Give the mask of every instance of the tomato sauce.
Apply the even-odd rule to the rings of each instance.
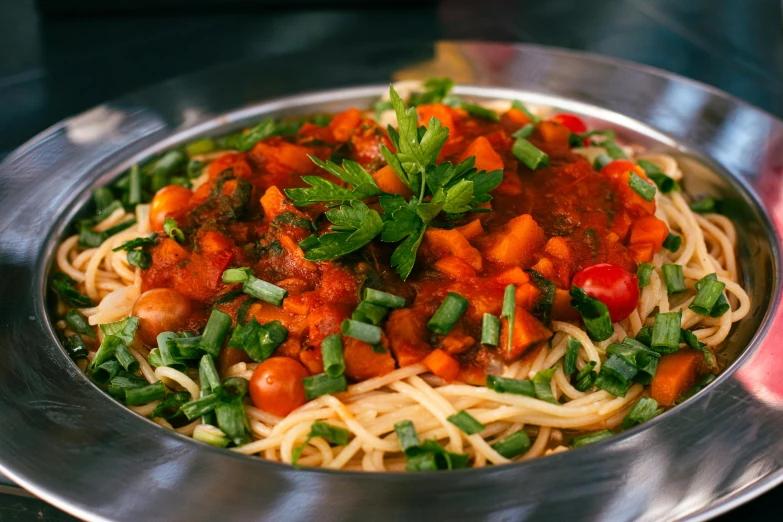
[[[268,138],[246,153],[229,152],[205,167],[210,180],[195,191],[184,212],[172,212],[187,238],[183,245],[164,237],[152,249],[152,266],[143,272],[143,290],[162,287],[176,289],[195,303],[188,325],[190,329],[202,329],[213,306],[236,318],[247,297],[220,280],[223,271],[232,267],[251,266],[256,276],[289,291],[280,308],[260,301],[245,309],[261,323],[279,319],[289,330],[289,339],[277,352],[299,360],[312,375],[324,371],[319,347],[326,336],[340,332],[340,324],[357,306],[365,285],[404,297],[407,308],[392,311],[382,324],[384,353],[360,341],[344,338],[347,377],[356,381],[384,374],[398,367],[421,362],[437,348],[459,361],[459,380],[483,385],[486,373],[521,357],[530,357],[551,335],[548,319],[579,319],[567,302],[572,276],[586,266],[608,262],[635,273],[637,261],[645,260],[641,244],[628,248],[634,222],[655,211],[635,193],[617,189],[617,176],[596,172],[587,160],[569,150],[569,130],[557,122],[541,122],[529,140],[550,157],[549,165],[534,172],[522,165],[512,153],[513,133],[529,121],[513,108],[497,122],[469,116],[465,111],[440,105],[419,107],[422,125],[435,113],[450,130],[450,138],[442,150],[440,160],[456,162],[475,153],[478,168],[503,168],[503,182],[493,191],[488,212],[468,214],[449,228],[428,228],[412,274],[403,282],[389,263],[394,246],[375,240],[356,253],[328,262],[308,262],[298,243],[312,234],[328,232],[330,223],[321,216],[326,209],[322,204],[298,208],[284,195],[284,189],[304,186],[302,175],[317,175],[340,181],[319,168],[308,157],[353,159],[373,174],[385,167],[380,145],[391,146],[385,131],[355,110],[338,114],[326,128],[306,123],[294,138]],[[480,344],[482,316],[486,313],[499,315],[506,285],[515,284],[517,307],[511,343],[504,320],[498,349]],[[437,335],[426,324],[448,292],[457,292],[469,300],[467,312],[447,335]],[[231,350],[224,364],[246,359],[243,351]],[[381,210],[376,200],[367,200],[369,207]]]

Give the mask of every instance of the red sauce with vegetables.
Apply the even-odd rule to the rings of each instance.
[[[281,416],[300,404],[301,389],[288,402],[275,399],[288,381],[269,373],[294,373],[298,383],[304,375],[324,372],[320,346],[325,337],[339,332],[342,321],[351,316],[365,285],[406,298],[406,308],[391,311],[383,323],[382,351],[356,339],[343,337],[346,374],[350,380],[362,380],[390,372],[397,367],[423,362],[441,378],[484,385],[487,367],[494,361],[507,363],[531,353],[551,336],[542,309],[558,320],[578,319],[568,297],[574,275],[593,264],[610,263],[626,273],[635,274],[637,262],[650,261],[669,231],[652,215],[656,207],[631,189],[627,182],[631,171],[644,178],[644,172],[631,162],[613,161],[599,173],[584,159],[569,150],[569,135],[582,121],[564,115],[538,124],[528,141],[549,155],[549,165],[532,172],[512,154],[512,134],[530,121],[521,111],[512,108],[496,122],[468,115],[464,110],[437,104],[418,107],[421,125],[435,115],[451,133],[439,159],[455,162],[474,155],[479,170],[503,169],[503,180],[485,206],[492,212],[469,213],[455,223],[435,223],[427,229],[412,273],[404,282],[390,265],[391,245],[375,240],[356,252],[333,261],[309,262],[298,244],[313,233],[313,223],[319,234],[329,231],[330,223],[322,217],[325,204],[297,208],[283,192],[285,188],[304,187],[301,175],[316,175],[339,181],[312,163],[308,154],[324,160],[334,156],[352,159],[365,167],[382,190],[411,196],[381,155],[381,145],[392,146],[384,129],[355,109],[336,115],[327,127],[306,123],[293,139],[276,137],[263,140],[246,153],[228,152],[205,167],[210,180],[190,195],[183,188],[167,187],[157,193],[152,204],[153,229],[160,230],[164,217],[173,217],[188,239],[182,244],[163,237],[152,249],[152,266],[143,272],[143,291],[166,287],[189,299],[189,306],[167,298],[189,313],[183,327],[196,331],[203,328],[213,306],[236,318],[248,296],[237,292],[239,285],[224,285],[220,275],[230,267],[252,267],[255,276],[289,291],[280,307],[257,301],[246,312],[261,323],[278,320],[289,330],[288,339],[256,371],[250,391],[255,402],[274,401],[273,411]],[[498,349],[480,345],[482,314],[500,315],[504,289],[509,283],[518,287],[511,347],[507,348],[508,326],[504,320]],[[448,335],[433,334],[426,325],[448,292],[457,292],[468,299],[468,309]],[[166,314],[152,315],[141,326],[145,341],[161,328]],[[242,350],[223,349],[220,366],[249,360]],[[542,302],[548,279],[556,289],[553,302]],[[381,211],[376,198],[365,200],[370,208]]]

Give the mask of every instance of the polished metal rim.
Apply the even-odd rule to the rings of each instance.
[[[5,286],[15,305],[3,307],[2,317],[11,327],[0,335],[0,344],[10,359],[0,370],[0,468],[37,495],[80,517],[97,520],[194,518],[248,519],[287,515],[302,519],[310,513],[337,519],[360,518],[374,505],[379,518],[452,514],[470,517],[496,515],[518,518],[702,519],[723,511],[782,481],[781,456],[772,439],[783,427],[781,400],[770,383],[760,386],[756,375],[774,348],[765,333],[783,329],[777,307],[780,286],[779,193],[765,189],[766,173],[777,164],[772,145],[783,136],[783,124],[758,110],[705,87],[660,72],[599,57],[535,47],[480,44],[447,44],[459,51],[476,75],[459,94],[481,98],[511,98],[564,108],[617,128],[629,140],[703,162],[722,175],[701,180],[722,194],[737,199],[745,211],[740,232],[745,281],[759,306],[730,341],[745,348],[735,364],[705,391],[683,405],[638,428],[592,446],[522,464],[433,475],[375,474],[296,469],[218,450],[171,433],[118,405],[80,374],[53,338],[44,300],[43,276],[49,268],[56,242],[89,195],[89,186],[107,181],[142,157],[197,136],[225,132],[267,115],[289,115],[367,105],[386,87],[353,88],[285,98],[257,105],[231,98],[238,86],[223,91],[221,99],[195,96],[177,84],[155,88],[131,100],[107,105],[98,122],[121,116],[116,126],[92,141],[82,138],[92,123],[85,117],[65,121],[33,139],[0,165],[0,188],[16,190],[21,196],[0,211],[2,222],[15,224],[0,233],[0,261],[4,272],[17,276]],[[668,98],[703,108],[712,123],[667,109]],[[501,52],[513,57],[505,67],[487,74],[484,65]],[[176,101],[183,109],[202,111],[196,122],[166,107]],[[722,146],[733,131],[743,139],[732,151]],[[206,73],[189,81],[225,86]],[[28,212],[43,201],[46,208],[33,219]],[[594,80],[611,74],[615,77],[612,87]],[[630,99],[625,92],[633,86],[643,100]],[[40,171],[49,174],[36,185],[30,183]],[[734,430],[736,438],[714,433],[720,430]],[[739,123],[755,126],[738,134]],[[252,86],[253,78],[238,81]]]

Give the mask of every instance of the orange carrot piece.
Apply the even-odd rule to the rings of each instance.
[[[515,311],[514,324],[511,347],[509,351],[508,344],[508,319],[501,320],[501,331],[499,347],[502,355],[507,362],[514,361],[527,351],[530,347],[551,337],[552,332],[548,329],[538,320],[525,310],[518,306]]]
[[[631,227],[630,240],[630,244],[645,243],[651,243],[655,252],[660,250],[669,233],[669,229],[663,221],[653,216],[646,216],[634,221]]]
[[[686,349],[662,356],[651,384],[651,397],[662,405],[673,405],[676,399],[694,384],[699,369],[703,361],[703,354],[695,350]]]
[[[383,167],[371,175],[379,188],[384,191],[393,194],[399,194],[406,198],[406,199],[412,196],[412,192],[408,186],[404,183],[400,179],[391,167],[387,165]]]
[[[503,230],[486,238],[488,245],[486,252],[488,258],[500,264],[508,266],[528,264],[533,255],[545,243],[545,235],[543,230],[530,215],[526,214],[510,219]]]
[[[475,269],[464,261],[457,257],[449,255],[440,259],[433,264],[434,268],[445,275],[455,280],[464,278],[475,277],[476,273]]]
[[[549,239],[544,247],[544,251],[557,259],[568,262],[571,257],[570,249],[565,239],[558,236],[556,236]]]
[[[454,110],[447,106],[442,104],[429,104],[416,107],[419,117],[419,124],[428,127],[430,119],[434,117],[438,119],[443,127],[448,128],[450,138],[456,137],[457,131],[454,121]]]
[[[536,264],[531,267],[531,269],[537,271],[544,277],[551,280],[555,277],[555,270],[554,265],[551,260],[543,256]]]
[[[456,230],[449,230],[433,228],[429,228],[425,231],[424,242],[424,247],[439,257],[450,254],[459,258],[479,272],[482,268],[482,257],[479,251],[471,245],[468,241],[461,233]]]
[[[502,119],[507,120],[513,123],[518,125],[523,126],[531,122],[530,118],[522,111],[518,109],[512,108],[503,114]]]
[[[357,108],[351,108],[334,116],[328,126],[335,140],[342,142],[348,141],[351,136],[359,125],[362,119],[362,114]]]
[[[486,137],[481,136],[477,138],[468,146],[460,157],[459,162],[463,161],[471,156],[475,156],[475,168],[479,171],[484,170],[488,172],[496,170],[504,170],[504,165],[501,158],[494,149]]]
[[[395,362],[390,353],[387,349],[382,353],[376,352],[370,344],[350,337],[343,337],[343,345],[344,343],[343,355],[345,363],[345,375],[351,379],[359,381],[381,376],[391,372],[395,369]],[[388,349],[388,341],[383,335],[381,343],[384,347]]]
[[[422,361],[431,372],[447,381],[451,381],[454,380],[459,372],[459,364],[454,358],[442,349],[435,349]]]
[[[502,285],[506,285],[513,284],[519,286],[526,284],[530,281],[530,277],[522,268],[517,266],[504,271],[496,277],[497,282]]]
[[[580,319],[580,316],[577,310],[570,305],[571,298],[569,291],[558,288],[555,291],[555,295],[552,310],[552,319],[563,321],[575,321]]]
[[[545,142],[551,145],[568,146],[571,131],[563,125],[552,121],[545,121],[540,123],[537,128],[539,134]]]
[[[406,308],[392,311],[387,321],[385,331],[389,339],[390,346],[400,367],[407,366],[421,362],[429,352],[430,346],[428,342],[429,333],[426,327],[426,317],[421,310]]]
[[[461,233],[468,241],[470,241],[480,236],[484,233],[484,230],[480,220],[476,219],[469,223],[468,224],[453,228]]]
[[[444,350],[450,354],[462,353],[472,347],[477,342],[474,338],[466,334],[459,328],[455,328],[443,338],[440,343]]]
[[[175,241],[169,238],[166,238],[152,251],[156,261],[162,264],[171,265],[176,264],[188,259],[189,253]]]
[[[629,252],[636,263],[649,262],[653,260],[654,255],[657,251],[652,243],[646,242],[648,243],[639,243],[633,244],[628,247]]]
[[[528,311],[532,311],[536,303],[540,296],[540,292],[536,286],[529,282],[517,287],[515,298],[516,298],[516,304]]]

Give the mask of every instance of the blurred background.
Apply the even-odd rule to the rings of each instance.
[[[313,75],[327,75],[336,86],[389,80],[395,71],[415,66],[435,57],[437,40],[454,39],[531,43],[598,53],[654,66],[715,86],[779,117],[783,116],[783,19],[780,0],[440,0],[0,0],[0,159],[55,122],[113,98],[193,72],[243,60],[261,60],[271,84],[291,86],[291,90],[310,91]],[[74,519],[25,493],[0,476],[0,521],[63,521]],[[780,520],[781,487],[723,516],[720,520]]]

